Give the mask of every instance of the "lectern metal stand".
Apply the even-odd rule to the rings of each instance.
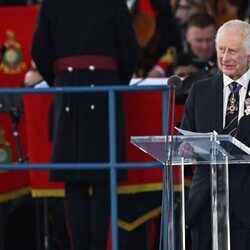
[[[177,166],[181,166],[181,191],[182,202],[181,211],[181,224],[178,233],[179,244],[172,244],[176,238],[173,220],[173,215],[168,213],[169,209],[165,209],[163,216],[168,224],[163,231],[163,238],[167,239],[168,243],[162,246],[164,250],[185,250],[185,230],[184,187],[184,167],[188,165],[195,165],[198,167],[202,165],[210,165],[211,177],[211,190],[212,232],[212,242],[213,250],[230,250],[230,234],[229,211],[229,188],[228,169],[231,164],[245,164],[250,163],[250,149],[230,135],[219,135],[212,133],[210,134],[203,134],[183,136],[138,136],[131,137],[131,143],[163,164],[168,170],[167,178],[164,178],[163,188],[165,185],[167,190],[163,189],[166,199],[163,203],[166,202],[168,208],[173,206],[173,184],[172,182],[173,178],[171,169]],[[190,144],[194,151],[193,155],[185,156],[180,156],[180,146],[184,142]],[[166,155],[172,149],[172,154],[171,166],[166,164]]]

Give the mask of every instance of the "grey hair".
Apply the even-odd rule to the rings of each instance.
[[[218,48],[221,35],[227,31],[232,30],[230,31],[235,31],[239,32],[242,36],[242,47],[247,55],[250,55],[250,24],[249,24],[246,22],[236,19],[235,19],[224,23],[218,30],[216,35],[215,40],[216,48]]]

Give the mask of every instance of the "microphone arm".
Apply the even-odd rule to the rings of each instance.
[[[174,194],[173,171],[172,165],[173,151],[173,135],[174,129],[175,107],[175,95],[176,89],[180,88],[182,84],[182,80],[178,76],[174,75],[168,79],[169,96],[168,103],[168,112],[167,121],[171,120],[170,121],[170,127],[167,132],[166,141],[165,146],[166,144],[165,153],[165,165],[163,171],[163,178],[162,201],[162,206],[160,235],[159,250],[161,250],[163,244],[163,250],[170,249],[174,249],[174,199],[173,194]],[[167,218],[164,217],[165,212],[167,213]],[[170,136],[168,136],[168,132],[170,132]]]

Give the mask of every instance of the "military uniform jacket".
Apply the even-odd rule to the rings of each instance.
[[[49,84],[56,86],[94,86],[128,84],[132,76],[136,63],[138,47],[131,24],[130,15],[124,0],[43,0],[33,41],[32,55],[38,69]],[[53,139],[53,162],[109,162],[109,147],[108,138],[109,134],[108,119],[108,103],[107,94],[103,93],[75,93],[73,94],[56,94],[54,100]],[[117,70],[111,70],[99,69],[92,65],[84,69],[71,68],[55,74],[53,70],[53,62],[61,58],[80,55],[109,56],[114,57],[117,62]],[[103,170],[99,171],[95,170],[80,171],[74,170],[66,171],[52,171],[51,180],[102,180],[108,178],[108,172]],[[116,108],[117,112],[118,150],[118,158],[123,160],[124,135],[122,129],[122,103],[118,97]]]

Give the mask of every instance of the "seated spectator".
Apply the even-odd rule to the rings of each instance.
[[[206,13],[194,13],[190,18],[187,24],[186,37],[186,41],[184,51],[190,55],[192,59],[194,65],[202,71],[206,70],[210,70],[210,68],[215,68],[216,64],[216,57],[214,40],[216,31],[216,28],[214,19]],[[166,68],[161,67],[162,63],[160,60],[151,70],[148,75],[148,77],[167,77],[173,75],[173,64],[167,65]]]
[[[216,63],[215,43],[214,41],[216,30],[215,22],[213,18],[206,13],[197,13],[192,15],[189,20],[187,25],[186,40],[186,52],[191,54],[194,62],[200,69],[204,69],[210,61]]]

